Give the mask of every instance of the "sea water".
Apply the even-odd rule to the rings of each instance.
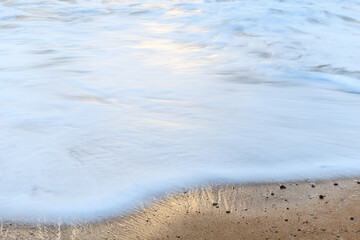
[[[155,196],[178,189],[207,183],[232,182],[241,183],[360,175],[360,2],[353,0],[294,0],[290,1],[270,0],[217,1],[213,0],[134,0],[88,0],[58,1],[0,0],[0,220],[88,221],[124,213]]]

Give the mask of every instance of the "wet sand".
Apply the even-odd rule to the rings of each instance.
[[[155,203],[150,204],[146,207],[140,207],[128,216],[90,224],[56,225],[45,225],[40,223],[32,225],[27,225],[16,223],[2,222],[0,228],[0,239],[360,239],[360,183],[355,178],[347,179],[319,181],[311,181],[239,185],[215,185],[191,190],[154,200]]]

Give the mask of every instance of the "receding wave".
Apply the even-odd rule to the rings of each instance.
[[[212,182],[254,182],[346,176],[360,174],[360,69],[357,52],[360,47],[360,5],[358,1],[267,1],[263,0],[225,1],[115,1],[42,1],[9,0],[0,2],[0,80],[0,215],[3,220],[86,221],[125,213],[156,196],[182,188]]]

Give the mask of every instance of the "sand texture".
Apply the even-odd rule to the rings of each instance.
[[[91,224],[56,225],[46,225],[39,223],[32,225],[27,225],[16,223],[2,222],[0,228],[0,239],[160,239],[280,239],[360,239],[360,183],[354,178],[337,180],[291,182],[283,183],[218,185],[208,186],[187,191],[161,198],[146,207],[140,207],[130,215]],[[283,185],[283,190],[279,187]]]

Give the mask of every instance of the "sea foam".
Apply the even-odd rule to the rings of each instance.
[[[28,0],[1,1],[0,26],[0,214],[3,220],[28,221],[88,221],[125,213],[156,196],[200,184],[227,182],[241,183],[349,176],[360,174],[360,71],[358,51],[360,47],[360,5],[358,1],[273,1],[265,0],[227,1],[41,1],[31,4]]]

